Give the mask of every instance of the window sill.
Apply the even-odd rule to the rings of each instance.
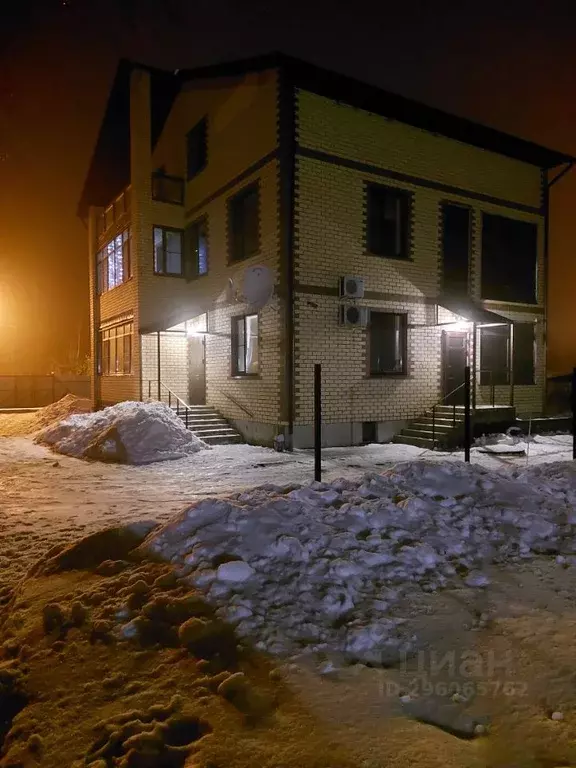
[[[126,280],[114,287],[109,289],[108,290],[97,294],[98,298],[100,298],[107,295],[131,282],[134,278],[133,274]]]
[[[370,257],[395,261],[409,263],[414,263],[414,258],[410,256],[396,256],[380,254],[372,252],[368,250],[363,255]]]
[[[260,250],[249,254],[240,258],[235,258],[235,259],[228,257],[227,262],[227,266],[233,266],[247,261],[250,259],[260,256]]]
[[[368,374],[364,376],[364,380],[385,380],[396,379],[405,380],[412,379],[415,377],[411,374],[393,373],[380,373],[378,374]]]
[[[163,277],[175,278],[179,278],[181,279],[185,277],[186,276],[182,273],[168,273],[153,271],[154,276]]]
[[[105,374],[99,374],[97,375],[101,378],[122,378],[133,377],[135,373],[109,373]]]
[[[229,380],[254,380],[261,379],[261,374],[233,374],[228,377]]]
[[[153,196],[152,199],[153,202],[156,202],[170,205],[174,205],[182,207],[184,206],[184,200],[179,201],[162,199],[158,197]]]

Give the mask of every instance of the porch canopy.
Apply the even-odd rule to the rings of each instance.
[[[462,318],[467,321],[474,323],[478,326],[513,325],[511,320],[495,312],[485,309],[469,297],[463,297],[441,296],[438,300],[438,304],[454,314]]]

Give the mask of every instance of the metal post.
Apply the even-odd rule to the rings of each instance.
[[[151,386],[152,382],[149,378],[148,383],[148,399],[151,399]]]
[[[472,409],[475,410],[477,398],[477,324],[473,322],[472,360]]]
[[[315,364],[314,367],[314,480],[320,482],[321,480],[321,450],[322,428],[321,399],[321,364]]]
[[[573,459],[576,459],[576,369],[574,367],[572,377],[572,390],[571,394],[572,406],[572,426],[573,446],[572,451],[573,455]]]
[[[493,372],[494,371],[490,370],[490,375],[491,397],[491,406],[494,407],[495,405],[495,388]]]
[[[157,335],[157,378],[158,380],[157,384],[157,388],[158,400],[161,401],[161,340],[160,333],[158,330]]]
[[[464,392],[464,459],[468,464],[470,461],[470,451],[472,435],[471,432],[471,378],[471,371],[470,366],[466,366],[465,369]]]
[[[514,324],[510,322],[509,329],[509,372],[510,394],[510,401],[509,403],[512,408],[514,405]]]
[[[435,410],[436,406],[433,406],[432,411],[432,443],[433,441],[432,449],[436,448],[435,447]]]

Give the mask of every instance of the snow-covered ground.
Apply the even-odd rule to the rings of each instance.
[[[194,500],[211,495],[223,496],[265,483],[283,484],[306,483],[313,479],[313,458],[311,452],[277,453],[269,449],[243,445],[219,446],[210,451],[202,451],[182,459],[143,466],[130,466],[83,461],[55,454],[43,446],[35,445],[31,438],[0,438],[0,585],[14,582],[44,552],[52,546],[115,524],[144,519],[166,521]],[[324,480],[332,480],[339,477],[354,478],[367,471],[379,471],[394,464],[423,458],[435,461],[459,461],[463,454],[440,454],[411,447],[393,444],[325,449],[323,457]],[[472,461],[491,469],[525,468],[539,463],[571,460],[571,436],[539,437],[530,447],[530,456],[490,456],[473,449]]]

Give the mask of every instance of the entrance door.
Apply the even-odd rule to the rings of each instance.
[[[189,404],[194,405],[203,405],[206,401],[206,384],[205,361],[205,337],[203,334],[188,336],[188,360],[189,382]]]
[[[442,340],[443,397],[446,397],[445,404],[452,405],[464,405],[464,387],[465,369],[467,362],[467,332],[457,332],[443,331]]]

